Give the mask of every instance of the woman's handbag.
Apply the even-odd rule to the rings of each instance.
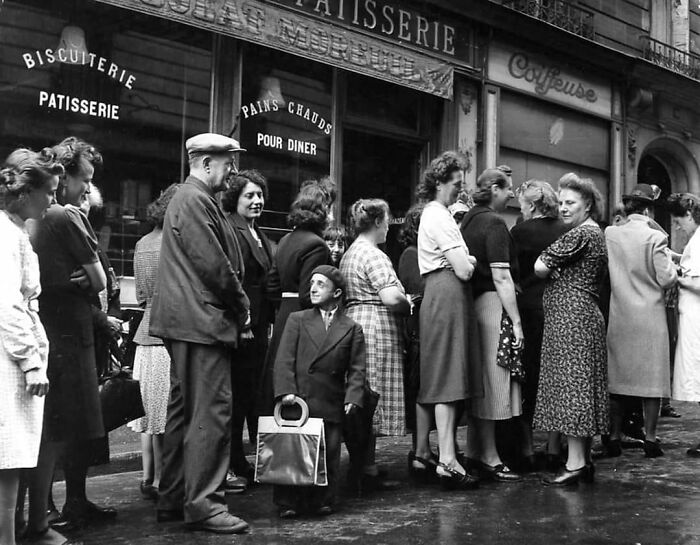
[[[301,407],[301,417],[297,420],[287,420],[281,417],[282,403],[278,402],[274,409],[274,416],[261,416],[258,420],[257,450],[254,482],[281,485],[304,486],[328,486],[326,459],[326,447],[323,418],[309,418],[308,404],[301,398],[295,395],[295,403]]]
[[[499,339],[497,354],[497,364],[500,366],[509,370],[511,375],[511,379],[522,384],[525,380],[525,373],[522,361],[522,346],[516,348],[512,322],[504,310],[501,320]]]
[[[123,367],[112,351],[109,358],[108,370],[99,378],[99,391],[104,428],[107,433],[129,422],[145,415],[140,389],[139,381],[132,378],[130,369]]]

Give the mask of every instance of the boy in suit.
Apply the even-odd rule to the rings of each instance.
[[[329,265],[320,265],[313,270],[310,283],[310,297],[314,308],[290,314],[284,330],[275,361],[274,376],[275,398],[285,405],[294,405],[294,396],[299,396],[307,402],[310,416],[323,418],[326,443],[328,487],[275,486],[273,497],[281,518],[293,518],[303,511],[325,516],[333,513],[338,482],[343,417],[362,406],[365,378],[365,344],[361,326],[343,314],[341,302],[345,287],[345,282],[339,270]]]

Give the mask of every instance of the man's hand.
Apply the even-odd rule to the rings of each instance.
[[[26,388],[26,392],[32,395],[40,397],[44,396],[48,393],[49,387],[49,382],[45,370],[41,369],[32,369],[24,373]]]
[[[123,322],[119,319],[115,317],[111,316],[107,316],[107,320],[110,332],[115,339],[120,335],[121,331],[121,327]]]
[[[360,408],[356,405],[352,403],[346,403],[344,407],[345,413],[348,416]]]
[[[295,404],[295,400],[296,398],[295,394],[287,394],[282,398],[281,402],[283,406],[290,406]]]

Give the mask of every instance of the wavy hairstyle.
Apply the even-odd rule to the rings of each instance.
[[[382,199],[360,199],[351,206],[349,212],[350,222],[350,226],[354,237],[369,230],[375,226],[377,222],[390,217],[390,211],[388,203]]]
[[[592,219],[597,222],[601,220],[603,216],[603,199],[602,195],[591,178],[580,178],[577,174],[570,172],[561,177],[558,184],[559,190],[568,189],[577,192],[583,199],[590,208],[589,214]]]
[[[252,169],[241,171],[230,177],[228,189],[224,193],[222,199],[222,209],[227,212],[236,213],[238,201],[244,189],[249,182],[260,187],[262,191],[264,200],[268,200],[268,187],[266,178],[257,170]]]
[[[405,216],[404,222],[398,234],[398,241],[400,246],[404,249],[408,247],[417,245],[418,229],[419,231],[420,220],[425,204],[423,203],[416,203],[408,210]]]
[[[179,183],[173,183],[161,192],[157,198],[147,206],[146,213],[147,220],[153,227],[162,228],[167,207],[171,199],[174,195],[181,184]]]
[[[66,174],[74,175],[79,172],[82,160],[87,161],[96,168],[103,164],[102,156],[95,147],[81,139],[73,136],[66,138],[60,143],[53,146],[53,150],[56,155],[57,161],[61,163],[65,170]]]
[[[295,228],[304,228],[321,235],[327,224],[328,220],[328,194],[319,184],[309,184],[302,188],[291,205],[287,220],[290,227]]]
[[[695,195],[688,193],[673,193],[666,198],[666,207],[670,215],[674,217],[680,217],[686,215],[689,211],[695,223],[700,225],[700,199]]]
[[[516,195],[524,200],[528,203],[533,204],[538,213],[546,217],[557,218],[559,214],[559,200],[556,192],[548,182],[540,180],[532,179],[523,183],[518,189]]]
[[[451,176],[454,172],[468,170],[470,167],[470,162],[468,156],[456,151],[445,151],[433,160],[423,173],[416,190],[416,196],[419,200],[428,201],[434,200],[437,191],[438,185],[448,182]]]
[[[44,148],[39,153],[27,148],[18,148],[9,155],[0,169],[0,209],[16,212],[19,207],[23,196],[34,190],[42,188],[53,176],[61,176],[65,173],[63,166],[57,162],[52,148]]]

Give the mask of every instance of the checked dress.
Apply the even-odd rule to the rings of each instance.
[[[383,305],[378,292],[387,287],[395,286],[404,291],[388,256],[372,244],[359,237],[350,247],[341,260],[340,270],[346,280],[346,315],[362,326],[366,344],[366,369],[369,386],[380,394],[379,403],[375,412],[373,426],[375,434],[380,435],[396,436],[405,434],[405,420],[403,366],[403,342],[400,317]]]

